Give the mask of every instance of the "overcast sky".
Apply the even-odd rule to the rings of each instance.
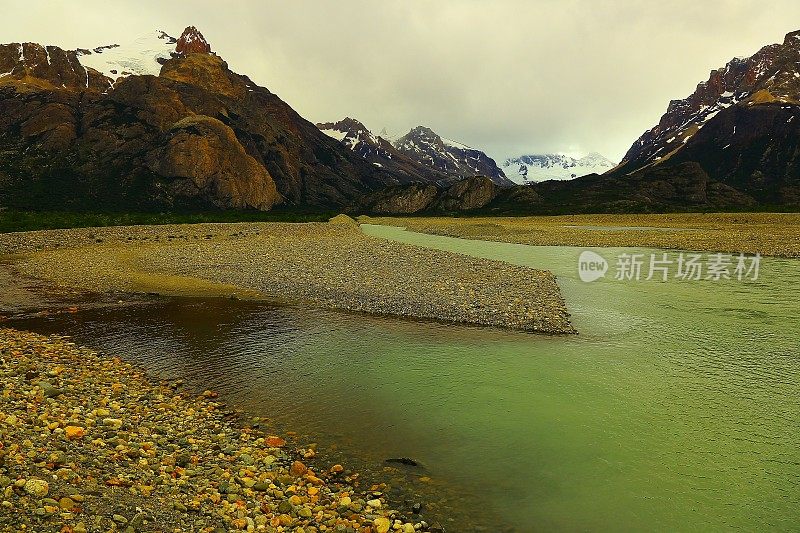
[[[429,126],[440,134],[481,149],[498,159],[512,154],[551,152],[581,154],[594,150],[618,161],[638,136],[656,123],[671,99],[686,97],[710,72],[735,56],[751,55],[763,45],[782,41],[785,33],[800,28],[800,1],[774,0],[768,3],[746,0],[463,0],[258,0],[170,2],[157,1],[3,0],[0,21],[0,42],[32,41],[72,48],[127,42],[156,27],[177,36],[186,25],[196,25],[230,66],[276,93],[314,123],[353,116],[377,132],[384,128],[400,134],[418,124]]]

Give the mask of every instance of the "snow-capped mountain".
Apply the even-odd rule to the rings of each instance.
[[[475,176],[486,176],[497,184],[507,186],[513,185],[512,181],[508,179],[493,159],[483,152],[452,140],[441,137],[429,128],[422,126],[418,126],[392,143],[402,153],[419,162],[456,178],[463,178]]]
[[[323,132],[339,141],[375,165],[396,171],[401,171],[416,181],[450,181],[481,175],[488,177],[498,185],[513,185],[496,165],[495,161],[484,153],[457,142],[441,137],[428,128],[419,126],[411,130],[408,134],[399,137],[388,134],[384,128],[380,135],[374,134],[360,122],[350,117],[335,123],[322,123],[317,125]]]
[[[80,49],[76,50],[81,63],[100,72],[113,79],[123,76],[136,75],[158,75],[163,64],[168,60],[176,55],[194,52],[211,53],[211,48],[202,35],[194,26],[189,26],[178,39],[160,30],[150,32],[126,44],[110,44],[91,49]]]
[[[519,184],[552,180],[568,180],[590,174],[603,174],[614,167],[615,163],[601,155],[593,152],[581,158],[577,158],[561,154],[544,154],[524,155],[519,157],[506,159],[503,164],[503,171],[508,178]]]
[[[357,120],[348,117],[337,122],[322,123],[316,124],[322,132],[341,142],[360,155],[368,159],[375,157],[383,159],[391,159],[396,155],[396,151],[388,141],[372,132]]]
[[[420,181],[447,181],[449,176],[425,165],[423,165],[397,150],[391,142],[383,137],[375,134],[359,121],[349,117],[337,122],[320,123],[316,125],[324,133],[340,142],[375,166],[399,176],[401,182]]]

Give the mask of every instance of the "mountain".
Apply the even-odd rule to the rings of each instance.
[[[498,185],[505,186],[513,185],[512,181],[508,179],[493,159],[483,152],[454,141],[443,138],[429,128],[422,126],[417,126],[408,133],[393,142],[394,146],[402,153],[412,159],[455,178],[462,178],[474,176],[486,176]]]
[[[735,188],[759,203],[769,205],[800,205],[800,30],[787,34],[783,43],[766,46],[750,57],[733,59],[722,68],[712,71],[708,80],[699,84],[694,92],[685,99],[672,101],[657,125],[647,131],[633,144],[618,167],[610,173],[616,176],[673,168],[688,162],[696,163],[711,179]]]
[[[32,43],[13,43],[11,44],[0,44],[0,87],[16,86],[23,90],[71,90],[106,91],[111,85],[111,80],[95,69],[83,67],[76,52],[63,50],[54,46],[43,46]]]
[[[225,208],[268,210],[277,205],[293,208],[334,209],[350,204],[366,192],[401,182],[398,177],[369,163],[320,131],[269,90],[230,70],[196,29],[189,26],[177,40],[158,32],[154,41],[141,42],[135,47],[101,47],[88,53],[29,43],[0,45],[0,206],[28,209],[92,209],[119,210],[175,208],[196,209]],[[118,76],[112,80],[98,68]]]
[[[337,122],[321,123],[317,124],[318,128],[324,133],[342,143],[351,150],[377,167],[390,171],[397,176],[401,183],[405,183],[417,181],[425,182],[446,181],[450,180],[450,176],[433,168],[418,162],[397,150],[389,140],[373,133],[360,122],[352,118],[346,118]]]
[[[527,155],[506,159],[503,164],[503,171],[508,178],[518,184],[551,180],[568,180],[590,174],[601,174],[615,167],[615,163],[596,153],[591,153],[586,156],[577,159],[563,154],[543,154]]]
[[[404,136],[394,137],[387,134],[385,128],[377,136],[360,122],[350,117],[335,123],[321,123],[317,125],[323,132],[336,139],[375,165],[392,170],[408,177],[409,181],[454,182],[464,178],[480,175],[486,176],[499,185],[504,186],[514,185],[496,165],[495,161],[484,153],[461,144],[441,137],[428,128],[418,126]]]

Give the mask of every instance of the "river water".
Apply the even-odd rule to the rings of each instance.
[[[92,311],[25,321],[15,326],[73,335],[79,342],[120,355],[163,376],[182,378],[199,388],[213,388],[249,414],[266,417],[275,428],[297,430],[299,440],[320,442],[333,459],[346,461],[374,477],[401,478],[409,488],[397,497],[425,500],[433,517],[441,519],[449,531],[638,531],[793,530],[800,528],[800,260],[763,259],[758,281],[579,281],[577,274],[578,247],[535,247],[424,235],[389,227],[361,226],[366,233],[405,242],[552,270],[557,275],[579,336],[551,337],[489,329],[224,300],[167,300],[150,305]],[[411,457],[423,465],[418,468],[390,468],[382,461],[391,457]],[[607,259],[627,250],[597,249]]]

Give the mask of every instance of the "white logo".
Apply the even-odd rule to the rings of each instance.
[[[663,252],[659,254],[649,253],[649,262],[646,253],[621,253],[616,256],[615,273],[609,279],[616,281],[631,281],[652,280],[665,282],[671,279],[683,281],[725,281],[729,280],[748,281],[755,281],[759,279],[760,262],[761,258],[760,253],[752,256],[719,253],[707,254],[680,252]],[[609,265],[605,258],[595,252],[587,250],[580,254],[578,262],[578,271],[580,279],[585,282],[593,282],[605,276],[609,269]]]
[[[585,282],[592,282],[602,277],[604,277],[609,268],[608,263],[602,256],[592,251],[587,250],[582,252],[579,257],[578,266],[578,271],[580,279]]]

